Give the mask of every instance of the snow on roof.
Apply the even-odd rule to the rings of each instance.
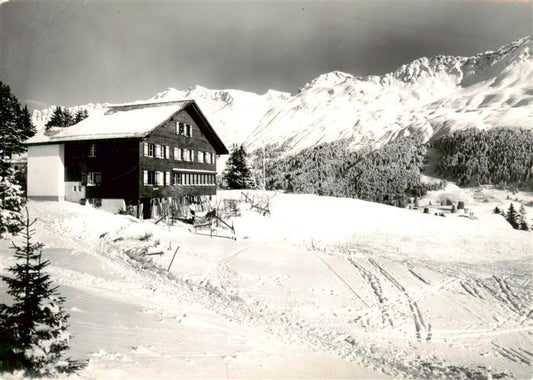
[[[72,126],[65,128],[53,128],[44,134],[40,134],[32,137],[25,142],[28,144],[36,144],[60,142],[80,140],[90,140],[141,137],[145,136],[155,128],[163,123],[175,114],[194,102],[190,100],[155,103],[129,104],[110,106],[105,112],[92,115],[80,122]]]

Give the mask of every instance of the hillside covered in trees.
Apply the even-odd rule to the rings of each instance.
[[[436,168],[437,174],[455,179],[460,186],[491,184],[503,186],[513,184],[523,188],[533,189],[533,180],[531,171],[533,167],[533,131],[519,128],[501,128],[488,130],[468,129],[454,132],[450,135],[441,137],[430,144],[444,155]]]
[[[424,195],[428,189],[428,185],[421,184],[420,173],[424,160],[425,148],[419,137],[402,137],[376,150],[365,149],[358,151],[353,151],[349,148],[350,140],[341,140],[306,149],[293,156],[280,158],[280,150],[270,146],[265,149],[265,166],[266,188],[287,190],[291,192],[355,198],[403,207],[407,204],[409,198]],[[253,166],[258,170],[262,168],[263,151],[256,151]]]
[[[17,98],[12,92],[9,86],[0,81],[0,154],[1,158],[10,157],[14,154],[23,153],[26,149],[22,143],[27,138],[35,135],[35,128],[32,123],[30,114],[26,105],[22,105]]]

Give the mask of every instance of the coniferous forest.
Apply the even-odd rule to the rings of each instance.
[[[431,143],[433,147],[439,150],[443,155],[436,169],[438,174],[455,179],[460,186],[491,184],[502,186],[513,184],[519,187],[531,190],[533,186],[532,170],[533,166],[533,131],[519,128],[495,128],[490,130],[469,129],[457,131],[452,134],[440,138]]]
[[[421,183],[420,174],[424,162],[425,148],[419,137],[403,137],[374,150],[366,149],[355,151],[349,148],[350,140],[341,140],[306,149],[292,156],[280,157],[281,149],[270,146],[265,148],[265,184],[267,189],[280,189],[297,193],[311,193],[320,195],[357,198],[370,201],[403,207],[408,203],[409,198],[424,195],[428,189],[428,185]],[[253,165],[256,170],[262,168],[262,151],[256,151]]]

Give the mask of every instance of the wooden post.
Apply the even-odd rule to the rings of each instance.
[[[180,247],[178,246],[175,251],[172,258],[168,268],[167,271],[168,272],[169,272],[172,265],[175,257]]]
[[[137,219],[140,219],[140,207],[141,203],[139,198],[137,201]]]

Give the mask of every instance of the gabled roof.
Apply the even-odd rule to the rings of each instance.
[[[72,126],[64,128],[53,128],[45,133],[34,136],[24,142],[29,145],[42,144],[49,144],[65,142],[93,140],[128,138],[142,138],[183,110],[187,109],[202,131],[214,147],[217,154],[227,154],[228,151],[193,99],[168,102],[127,104],[114,106],[110,106],[105,112],[92,115],[80,122]]]

